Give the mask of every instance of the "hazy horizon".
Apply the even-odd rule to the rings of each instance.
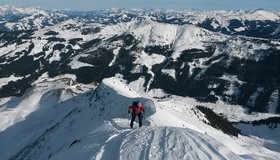
[[[128,0],[107,0],[97,1],[93,2],[89,0],[81,0],[73,2],[70,2],[66,0],[48,0],[48,2],[41,0],[1,0],[0,5],[12,5],[18,7],[39,7],[43,9],[52,10],[57,9],[61,10],[62,9],[77,10],[84,11],[97,10],[101,10],[113,8],[123,8],[127,9],[132,8],[140,8],[153,9],[157,8],[168,9],[183,9],[206,10],[255,10],[260,8],[271,11],[280,11],[280,0],[271,0],[267,1],[259,0],[239,0],[227,2],[223,0],[152,0],[154,1],[146,0],[132,0],[134,1]]]

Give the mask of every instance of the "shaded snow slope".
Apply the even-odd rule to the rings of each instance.
[[[83,88],[79,94],[71,96],[63,101],[55,97],[63,94],[58,94],[55,90],[47,92],[50,84],[54,83],[61,87],[66,86],[55,82],[41,82],[37,89],[44,91],[41,96],[39,108],[43,107],[32,112],[22,121],[12,125],[0,132],[0,143],[8,146],[0,149],[0,159],[88,159],[132,159],[163,159],[241,159],[237,155],[228,149],[221,143],[205,134],[187,128],[171,127],[157,127],[160,123],[159,119],[172,121],[166,112],[159,118],[154,117],[163,106],[158,104],[149,99],[143,98],[116,78],[110,78],[103,81],[95,90],[91,90],[91,87]],[[132,101],[137,99],[142,101],[146,107],[145,119],[143,128],[137,130],[137,120],[134,129],[130,129],[128,123],[127,107]],[[23,113],[17,112],[18,117]],[[71,91],[78,91],[75,88]],[[179,116],[177,119],[183,118]],[[16,108],[21,106],[14,106]],[[17,143],[14,143],[16,139]]]
[[[7,108],[0,112],[1,125],[0,140],[0,144],[7,144],[6,147],[1,147],[0,152],[0,159],[6,159],[10,158],[24,148],[32,148],[30,145],[34,142],[35,143],[45,135],[50,132],[54,129],[58,127],[58,124],[62,121],[64,116],[70,113],[75,111],[75,105],[72,105],[74,101],[70,99],[76,95],[80,94],[91,88],[88,86],[84,86],[80,84],[77,85],[73,84],[68,86],[70,79],[60,79],[50,82],[46,81],[37,84],[27,93],[22,97],[18,98],[15,97],[0,106],[2,108]],[[57,138],[61,138],[59,135]],[[27,159],[29,158],[25,156]]]

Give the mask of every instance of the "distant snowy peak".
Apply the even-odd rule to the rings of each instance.
[[[278,32],[280,20],[280,14],[276,12],[272,12],[263,10],[249,11],[227,11],[223,10],[211,11],[183,10],[147,9],[112,9],[97,11],[82,11],[60,10],[48,11],[37,8],[19,8],[12,6],[0,6],[0,30],[8,31],[29,30],[44,28],[48,26],[54,26],[62,22],[69,20],[77,20],[86,25],[96,23],[107,25],[126,23],[131,23],[138,21],[140,25],[146,26],[146,29],[140,26],[136,26],[137,30],[141,29],[146,31],[150,30],[154,30],[154,33],[159,33],[163,34],[159,39],[163,39],[161,43],[165,43],[165,38],[170,39],[170,36],[174,36],[175,31],[169,32],[162,32],[166,30],[164,29],[177,28],[171,25],[177,25],[181,26],[187,24],[191,24],[214,32],[218,32],[229,35],[238,35],[262,38],[274,38],[278,39],[280,36]],[[158,22],[159,24],[154,23],[151,25],[144,24],[148,22]],[[157,40],[151,39],[150,43]],[[127,28],[125,29],[129,30],[132,28]],[[165,24],[171,24],[169,26]]]
[[[166,45],[170,45],[175,38],[176,34],[176,29],[178,28],[174,25],[164,23],[154,22],[149,19],[145,20],[142,20],[142,22],[138,20],[134,21],[134,22],[131,26],[129,32],[131,34],[138,38],[144,46],[147,45],[162,45],[162,46]]]
[[[4,6],[0,6],[0,22],[1,20],[0,26],[0,30],[3,31],[10,31],[29,30],[33,30],[43,28],[47,26],[52,26],[67,19],[67,15],[62,14],[50,11],[48,11],[41,9],[37,7],[30,7],[20,8],[13,6],[6,5]]]
[[[275,21],[279,21],[280,19],[279,13],[267,11],[265,10],[246,11],[238,10],[240,11],[228,11],[222,10],[220,11],[203,11],[196,13],[198,14],[193,14],[194,16],[208,18],[213,18],[221,20],[227,20],[236,19],[244,21],[247,20],[251,21],[253,20],[268,21],[266,20]]]
[[[241,11],[243,10],[235,11],[231,11],[221,10],[211,11],[189,10],[179,10],[157,9],[122,9],[114,8],[105,10],[97,11],[81,11],[63,10],[59,10],[47,11],[42,9],[38,7],[27,7],[21,8],[8,5],[0,6],[0,16],[11,15],[26,15],[39,14],[47,16],[51,14],[58,14],[71,17],[73,18],[77,18],[92,22],[111,23],[126,22],[131,21],[135,19],[151,19],[154,21],[163,21],[165,22],[178,24],[185,23],[190,23],[195,24],[200,23],[208,19],[215,19],[221,22],[230,20],[235,19],[243,21],[247,20],[251,21],[253,20],[268,21],[279,21],[280,17],[279,13],[262,10],[261,9],[253,11]]]
[[[94,19],[94,16],[90,16],[95,14],[95,18],[104,18],[103,20],[106,21],[105,17],[110,18],[118,18],[121,20],[132,20],[138,17],[146,18],[148,17],[154,20],[159,20],[162,18],[169,20],[173,18],[185,18],[188,22],[193,18],[203,20],[207,18],[227,19],[254,20],[263,20],[278,21],[280,20],[280,16],[278,12],[273,12],[260,9],[253,11],[246,11],[238,10],[240,11],[217,10],[211,11],[189,10],[182,10],[160,9],[138,9],[134,8],[130,9],[124,9],[114,8],[105,10],[97,11],[83,11],[61,10],[56,10],[50,11],[44,10],[39,7],[17,7],[10,5],[4,5],[0,7],[0,16],[11,14],[16,15],[28,15],[37,14],[48,15],[51,13],[57,13],[73,16],[80,16],[84,18]],[[116,19],[115,22],[120,21]]]
[[[184,26],[180,26],[177,28],[176,37],[174,41],[175,43],[174,42],[173,50],[174,50],[179,53],[185,50],[190,49],[200,49],[204,50],[206,46],[205,45],[204,46],[205,42],[218,41],[226,38],[226,36],[224,35],[217,34],[215,33],[196,26],[190,25],[182,25]]]
[[[36,14],[41,13],[39,14],[47,15],[47,12],[43,10],[38,7],[22,7],[22,8],[9,5],[3,5],[5,6],[0,6],[0,15],[2,16],[11,14],[16,15],[20,14],[23,15],[29,15]]]
[[[271,12],[263,10],[257,10],[248,15],[248,17],[245,17],[249,20],[253,20],[255,19],[260,20],[264,20],[279,21],[280,19],[280,18],[279,14],[278,14]]]

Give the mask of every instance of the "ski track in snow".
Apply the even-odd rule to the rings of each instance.
[[[101,148],[95,159],[98,160],[109,160],[113,158],[123,160],[139,159],[166,160],[170,159],[174,160],[195,159],[207,160],[224,159],[239,159],[241,158],[230,152],[220,144],[217,144],[214,140],[202,138],[198,134],[191,131],[187,129],[183,129],[170,127],[143,127],[139,129],[126,129],[120,130],[120,132],[109,137]]]

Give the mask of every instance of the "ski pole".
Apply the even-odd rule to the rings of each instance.
[[[130,114],[128,114],[128,126],[130,126],[130,121],[129,123],[130,119]]]

